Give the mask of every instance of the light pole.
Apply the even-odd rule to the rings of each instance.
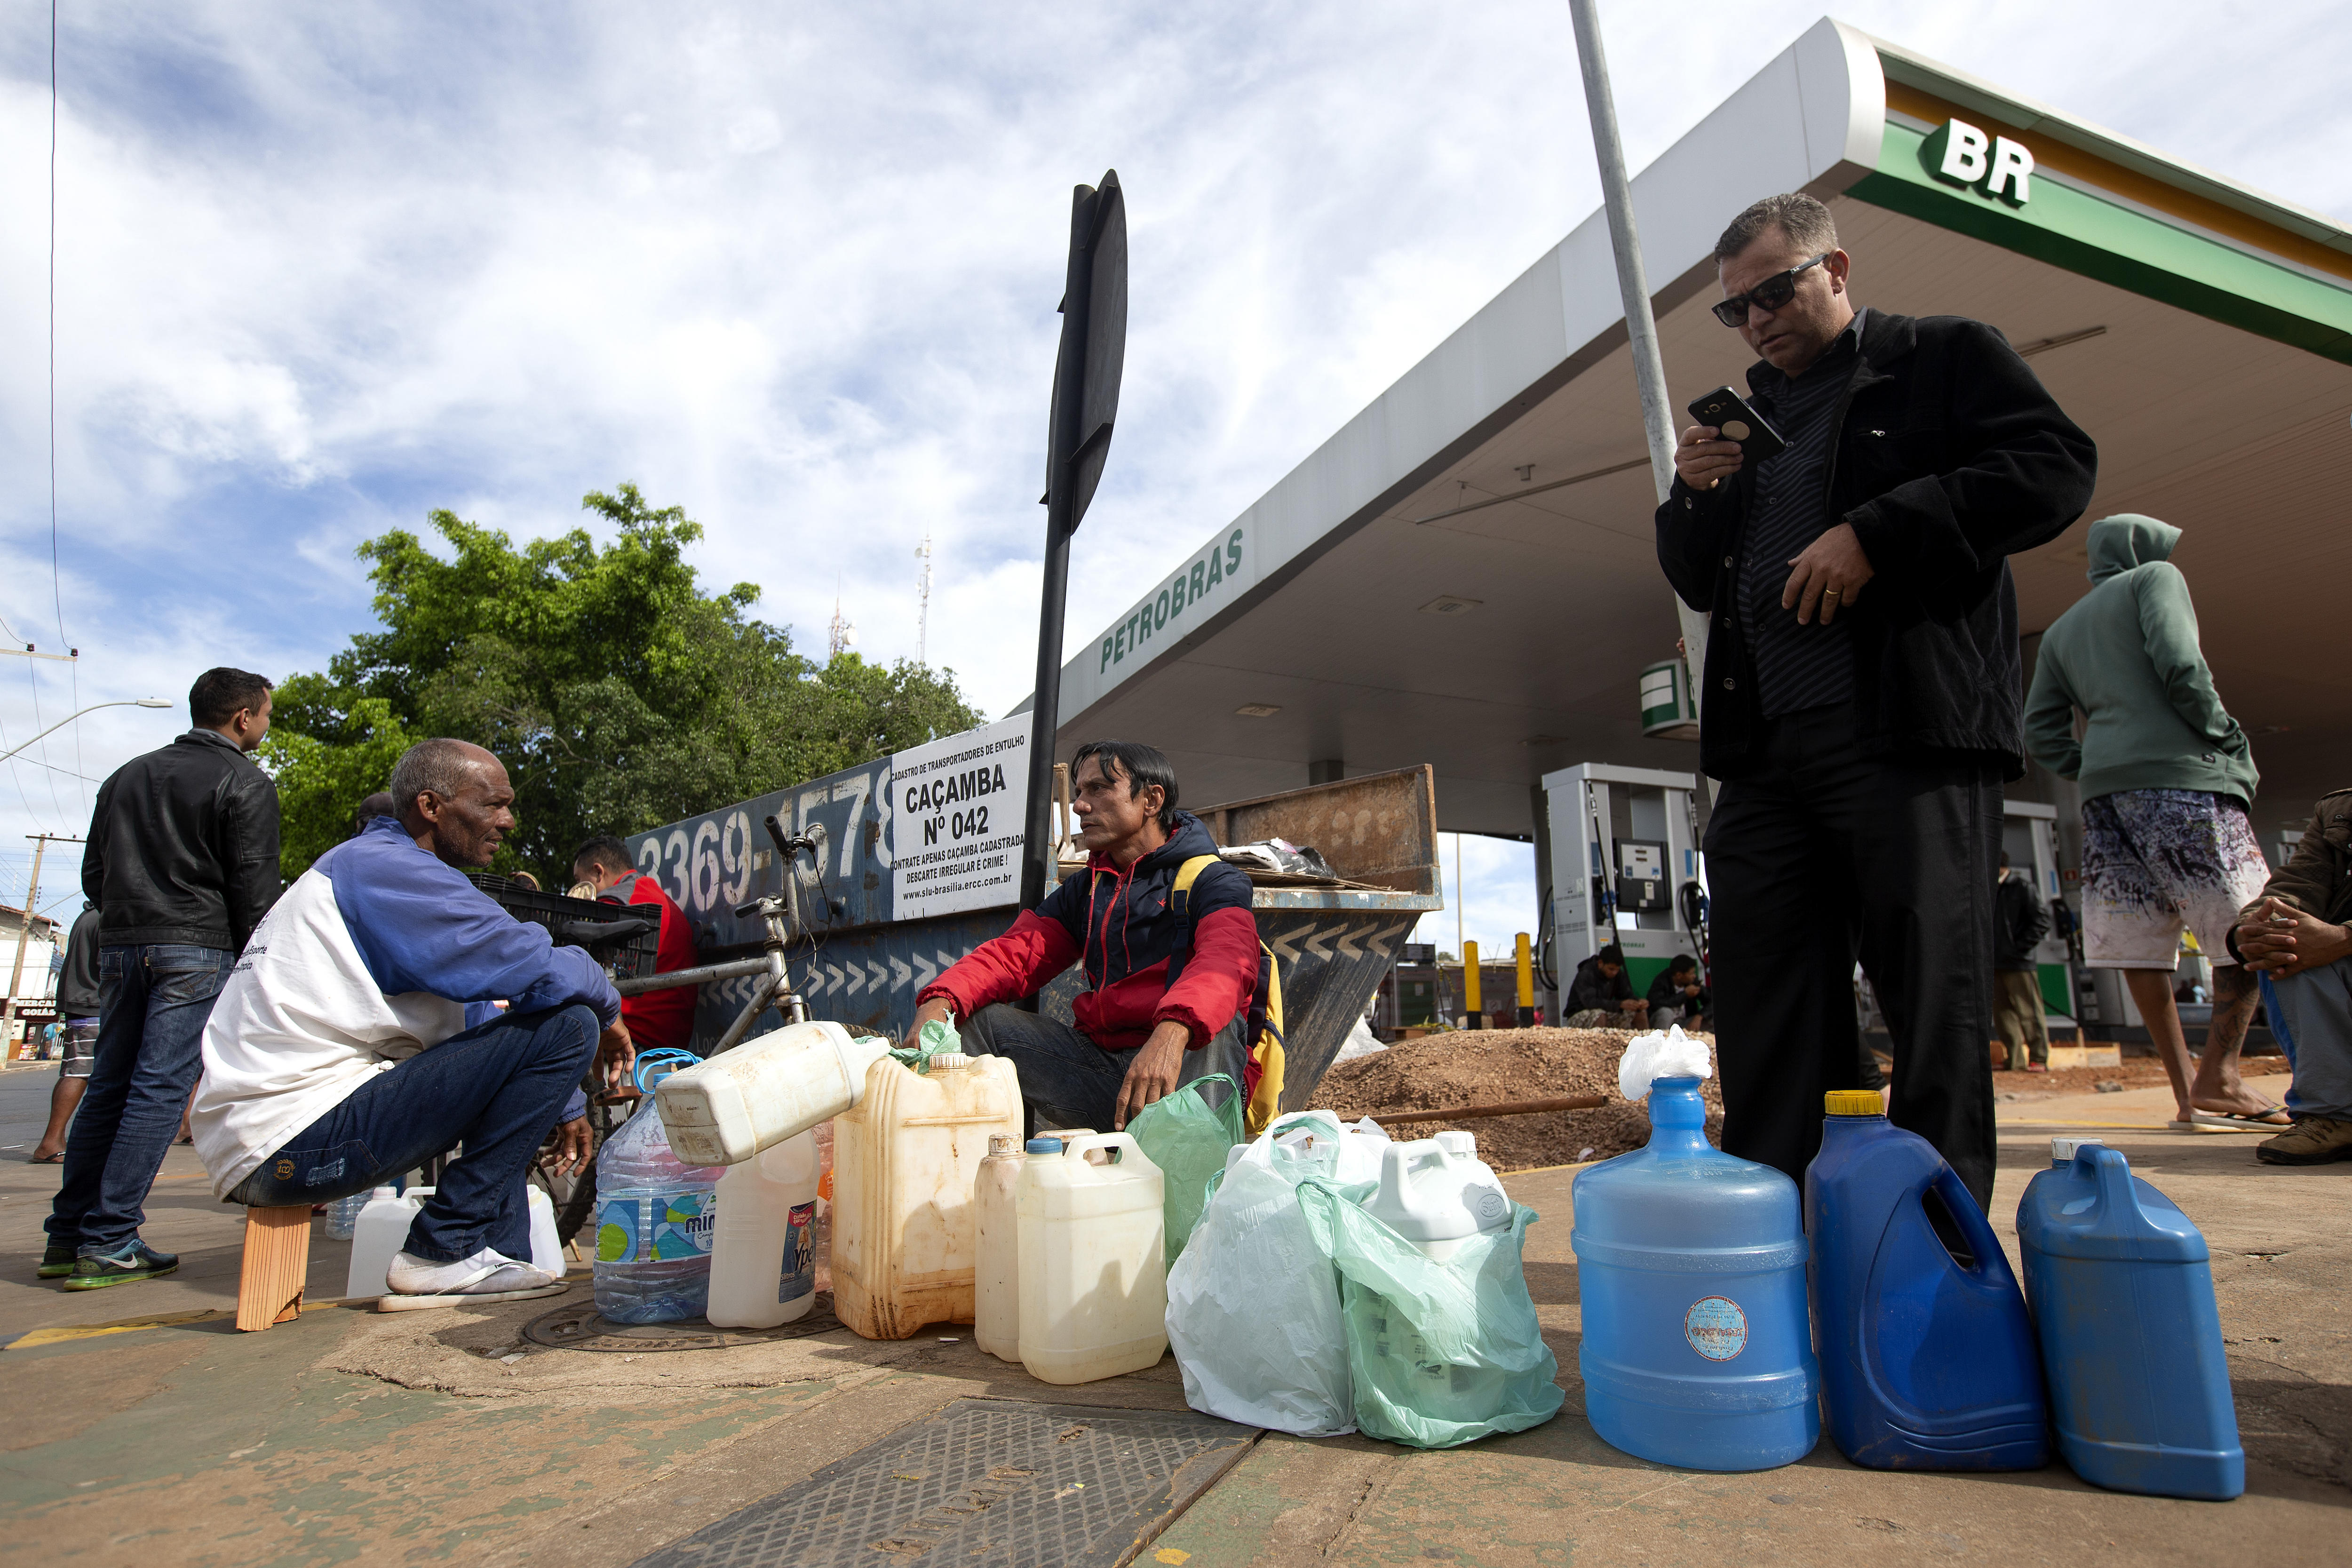
[[[5,753],[0,753],[0,761],[8,760],[36,742],[89,712],[114,706],[136,706],[152,709],[164,709],[173,706],[167,700],[147,699],[120,700],[95,704],[81,710],[32,737]]]

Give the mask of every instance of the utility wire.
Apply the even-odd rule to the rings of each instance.
[[[61,576],[57,477],[57,208],[59,96],[58,0],[51,0],[50,71],[52,95],[49,153],[48,274],[47,278],[49,509],[51,513],[53,605],[60,645],[72,651],[62,619]],[[81,798],[84,817],[88,816],[89,803],[80,744],[80,730],[77,725],[73,737],[76,760],[72,776],[85,779]],[[78,660],[68,666],[72,711],[79,711]],[[50,789],[55,795],[55,780],[53,772]]]

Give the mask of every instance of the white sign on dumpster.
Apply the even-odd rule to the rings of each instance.
[[[889,777],[894,920],[904,921],[1018,903],[1022,871],[1032,718],[1025,713],[893,755]]]

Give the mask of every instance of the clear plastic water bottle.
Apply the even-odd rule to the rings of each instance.
[[[673,1321],[701,1317],[706,1310],[715,1231],[716,1186],[723,1169],[684,1165],[674,1154],[650,1094],[629,1121],[605,1143],[598,1157],[594,1299],[600,1315],[615,1322],[634,1324]]]
[[[330,1204],[326,1218],[326,1235],[331,1240],[350,1241],[353,1237],[358,1215],[374,1194],[363,1192],[335,1200]],[[378,1190],[389,1194],[392,1189],[383,1188]]]

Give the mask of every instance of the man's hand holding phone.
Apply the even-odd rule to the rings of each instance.
[[[1676,471],[1690,489],[1704,491],[1738,471],[1744,460],[1739,444],[1721,437],[1718,428],[1704,425],[1685,428],[1674,458]]]

